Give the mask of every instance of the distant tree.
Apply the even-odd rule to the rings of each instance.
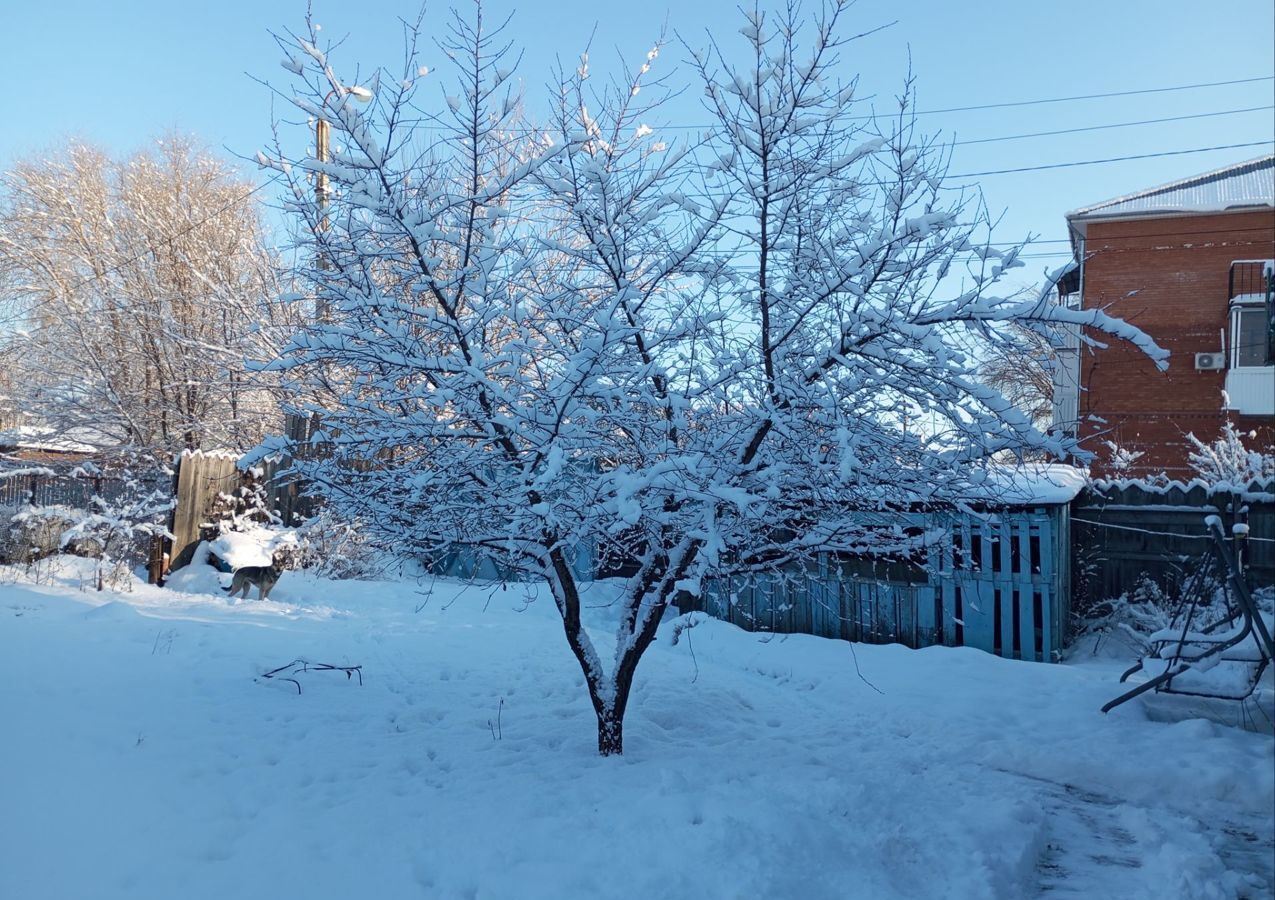
[[[163,454],[209,444],[246,448],[275,426],[277,405],[263,382],[246,375],[244,357],[270,356],[276,328],[285,322],[275,257],[264,246],[258,207],[250,186],[226,163],[184,137],[169,136],[151,150],[117,161],[92,146],[75,142],[63,151],[22,161],[0,177],[0,313],[12,330],[5,341],[13,384],[37,424],[56,432],[78,429],[92,433],[98,442]]]
[[[650,100],[657,46],[628,78],[597,85],[587,59],[557,80],[552,121],[538,128],[519,120],[509,46],[483,20],[455,17],[442,47],[458,73],[437,110],[424,102],[411,43],[402,71],[376,73],[355,92],[313,30],[282,37],[296,107],[332,123],[335,150],[327,162],[276,147],[260,159],[290,181],[293,213],[309,234],[299,258],[331,317],[297,334],[278,368],[334,389],[313,454],[299,464],[327,500],[404,549],[428,553],[463,544],[549,587],[594,705],[600,754],[622,753],[624,718],[637,667],[675,597],[700,594],[715,574],[782,570],[826,551],[913,552],[915,538],[860,514],[988,498],[985,467],[1003,451],[1069,453],[1071,439],[1043,433],[999,393],[979,381],[976,361],[961,348],[1004,339],[1000,324],[1031,320],[1080,324],[1135,342],[1159,361],[1166,355],[1140,332],[1103,314],[996,296],[993,287],[1019,254],[990,248],[976,198],[944,187],[944,153],[915,135],[908,90],[890,120],[864,121],[853,86],[836,84],[842,1],[806,13],[794,3],[772,18],[753,7],[742,16],[746,63],[735,67],[715,48],[691,51],[714,125],[707,145],[689,147],[652,133]],[[625,561],[633,571],[618,596],[614,645],[599,647],[582,623],[580,550]],[[319,173],[331,181],[331,205],[312,203],[306,175]],[[934,418],[933,434],[902,427],[914,413]],[[956,269],[965,275],[965,287],[945,294]]]
[[[1015,323],[1009,323],[1003,340],[990,347],[980,368],[981,380],[1026,414],[1038,428],[1045,428],[1051,424],[1054,412],[1054,375],[1057,362],[1056,337],[1049,332]]]

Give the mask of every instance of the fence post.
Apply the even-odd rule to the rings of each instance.
[[[148,565],[148,583],[154,585],[162,585],[166,568],[167,558],[165,551],[165,538],[161,535],[154,535],[151,542],[150,558]]]

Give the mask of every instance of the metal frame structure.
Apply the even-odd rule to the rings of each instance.
[[[1114,699],[1101,708],[1104,713],[1136,697],[1151,691],[1243,701],[1252,693],[1265,669],[1275,657],[1275,645],[1249,590],[1235,556],[1229,548],[1219,519],[1211,516],[1207,522],[1211,538],[1209,551],[1186,585],[1176,619],[1182,621],[1177,638],[1158,641],[1152,652],[1121,675],[1121,683],[1144,668],[1148,658],[1164,664],[1164,671]],[[1203,670],[1205,661],[1225,658],[1225,652],[1250,640],[1256,644],[1258,656],[1248,692],[1241,696],[1223,695],[1174,684],[1174,679],[1192,670]],[[1204,599],[1209,556],[1214,561],[1223,576],[1231,608],[1230,615],[1195,632],[1191,630],[1200,602]],[[1237,632],[1232,627],[1238,623],[1242,624]]]

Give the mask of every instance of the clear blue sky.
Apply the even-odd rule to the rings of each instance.
[[[215,4],[148,0],[4,0],[0,32],[0,168],[77,135],[123,153],[174,127],[238,155],[252,155],[269,137],[270,95],[248,73],[286,84],[269,30],[301,25],[305,4],[272,0],[220,0]],[[898,20],[895,26],[853,45],[846,55],[847,72],[860,71],[862,92],[888,99],[907,71],[909,47],[923,110],[1275,75],[1275,9],[1269,0],[1237,0],[1209,5],[1183,0],[1073,0],[1063,3],[992,0],[961,4],[931,0],[861,0],[849,19],[857,31]],[[739,17],[733,0],[652,0],[619,4],[580,0],[487,0],[489,16],[515,12],[511,35],[528,49],[519,72],[533,91],[543,83],[556,53],[573,60],[593,32],[593,69],[605,71],[617,48],[634,60],[644,53],[666,23],[697,44],[707,29],[738,48]],[[1080,205],[1269,152],[1253,148],[979,178],[992,209],[1006,213],[997,239],[1014,241],[1031,231],[1046,240],[1064,238],[1063,213]],[[1275,139],[1275,116],[1270,110],[1126,128],[957,147],[951,171],[960,173]],[[964,140],[1273,105],[1272,81],[1219,88],[924,116],[925,128]],[[398,65],[401,48],[397,16],[415,14],[414,2],[314,0],[315,16],[329,37],[349,37],[337,61]],[[703,121],[696,90],[690,90],[666,110],[667,123]],[[680,47],[671,46],[659,60],[690,80]],[[431,21],[441,24],[446,5],[431,3]],[[427,51],[426,62],[441,64],[440,53]],[[1046,244],[1037,249],[1064,252],[1060,244]],[[1037,270],[1054,260],[1031,260]]]

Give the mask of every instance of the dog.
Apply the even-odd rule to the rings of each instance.
[[[256,586],[259,592],[258,601],[266,600],[270,592],[278,581],[283,571],[273,560],[270,566],[246,566],[234,570],[230,586],[221,588],[232,596],[242,593],[242,599],[247,599],[249,590],[252,586]]]

